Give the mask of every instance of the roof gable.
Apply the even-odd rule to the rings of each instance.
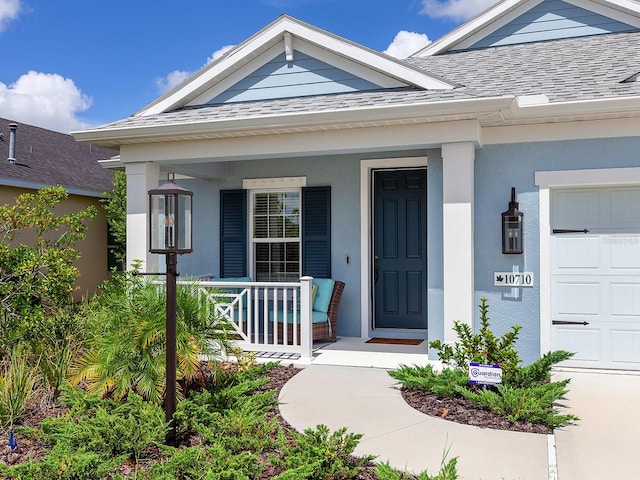
[[[593,35],[633,31],[640,31],[640,4],[629,0],[504,0],[413,55],[415,57],[434,55],[451,51],[475,49]]]
[[[355,74],[334,66],[298,51],[294,51],[289,61],[284,52],[222,92],[204,103],[210,104],[297,97],[302,96],[374,90],[383,87]],[[197,105],[208,96],[212,96],[210,92],[206,92],[189,105]]]
[[[151,115],[183,108],[215,103],[284,98],[295,96],[404,87],[445,90],[452,89],[454,85],[433,75],[428,74],[405,63],[287,16],[283,15],[274,22],[244,42],[238,45],[216,61],[209,64],[141,110],[136,115]]]

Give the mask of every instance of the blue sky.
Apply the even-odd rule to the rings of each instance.
[[[66,132],[114,121],[131,115],[161,94],[167,88],[203,66],[227,47],[239,43],[285,13],[371,48],[403,58],[492,4],[494,0],[185,0],[181,1],[155,0],[0,0],[0,117]]]

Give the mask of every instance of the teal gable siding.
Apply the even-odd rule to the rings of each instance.
[[[474,44],[471,49],[483,48],[495,46],[508,45],[573,37],[622,32],[638,30],[632,26],[575,6],[560,0],[545,0],[516,19]]]
[[[297,51],[292,62],[287,62],[284,53],[275,58],[208,102],[208,104],[214,104],[282,98],[372,90],[381,88],[375,84]]]

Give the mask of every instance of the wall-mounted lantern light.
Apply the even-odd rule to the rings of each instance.
[[[167,182],[158,188],[148,191],[149,201],[149,253],[166,254],[166,369],[165,412],[166,420],[170,426],[167,436],[167,443],[175,446],[176,438],[175,423],[172,419],[176,409],[177,398],[176,393],[177,368],[176,341],[176,278],[179,274],[177,270],[177,254],[192,253],[192,199],[193,193],[177,185],[172,175]]]
[[[502,220],[502,254],[523,254],[523,213],[518,210],[519,205],[516,199],[515,187],[511,188],[511,199],[508,210],[501,214]]]

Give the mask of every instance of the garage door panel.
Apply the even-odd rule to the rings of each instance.
[[[610,207],[608,216],[613,224],[620,225],[638,224],[640,221],[640,209],[637,208],[640,203],[640,191],[636,188],[618,188],[610,192]]]
[[[558,270],[575,269],[598,269],[600,262],[600,249],[598,237],[557,237],[556,246],[558,255],[556,266]]]
[[[613,362],[640,363],[640,333],[637,329],[615,329],[610,331],[610,336],[611,340],[610,344],[611,350],[611,359]]]
[[[617,235],[607,237],[606,242],[610,255],[610,263],[612,271],[623,270],[635,270],[640,269],[640,236],[625,236]]]
[[[580,361],[597,362],[601,360],[601,333],[599,328],[594,328],[582,327],[576,328],[561,326],[557,330],[559,344],[562,345],[561,349],[575,353],[570,362]]]
[[[600,312],[600,282],[590,283],[567,283],[558,283],[556,287],[557,295],[557,308],[556,312],[558,316],[567,315],[575,316],[576,315],[598,315]]]
[[[640,324],[640,283],[633,284],[619,283],[613,283],[610,285],[611,299],[611,314],[618,316],[635,316],[639,317],[638,321]]]
[[[553,213],[558,225],[562,224],[561,228],[584,228],[579,226],[593,221],[600,222],[603,215],[601,211],[602,203],[599,199],[599,193],[598,189],[582,189],[580,190],[570,190],[557,192],[554,201],[554,208]]]

